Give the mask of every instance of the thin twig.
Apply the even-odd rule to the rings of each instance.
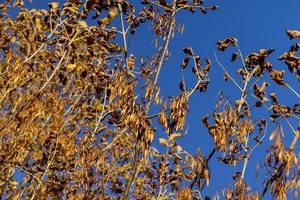
[[[294,90],[288,83],[285,83],[285,86],[287,86],[299,99],[300,97],[299,93]]]
[[[239,85],[232,77],[227,71],[225,67],[222,65],[217,56],[215,51],[214,50],[214,54],[216,61],[218,64],[228,76],[239,89],[241,92],[242,90],[242,89]]]
[[[236,46],[238,50],[240,57],[242,61],[243,67],[248,74],[248,71],[246,67],[243,55],[237,43]]]
[[[193,61],[195,66],[196,72],[196,74],[198,78],[198,80],[196,84],[189,93],[187,97],[188,99],[198,88],[199,84],[203,81],[200,76],[199,69],[198,71],[197,63],[195,57],[195,55],[192,49],[191,49]]]
[[[154,81],[154,85],[156,85],[158,80],[159,75],[162,67],[169,44],[170,39],[174,28],[175,23],[176,9],[176,3],[174,3],[173,8],[173,12],[171,18],[172,18],[167,37],[165,41],[165,44],[163,50],[158,66],[156,76]]]
[[[128,52],[127,45],[126,34],[124,22],[123,16],[123,12],[122,9],[121,4],[118,4],[119,9],[120,13],[120,17],[122,30],[122,34],[124,47],[125,51],[124,56],[125,57],[124,60],[125,58],[126,68],[128,65],[127,56]]]

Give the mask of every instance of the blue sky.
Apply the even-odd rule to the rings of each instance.
[[[204,15],[197,12],[193,15],[188,12],[180,12],[177,17],[177,22],[184,24],[184,34],[176,33],[174,38],[170,43],[171,58],[163,67],[158,83],[161,87],[161,93],[166,96],[176,95],[180,92],[178,85],[181,79],[180,64],[184,56],[181,50],[182,48],[191,46],[196,54],[202,58],[209,57],[213,63],[210,79],[210,84],[206,93],[195,93],[190,100],[190,110],[187,123],[189,129],[189,133],[187,137],[180,140],[181,145],[187,150],[192,153],[196,152],[197,148],[201,148],[206,155],[211,151],[213,142],[206,128],[202,126],[201,119],[204,115],[212,113],[216,100],[217,94],[221,90],[233,101],[240,97],[238,89],[230,82],[223,82],[223,71],[217,64],[214,58],[214,51],[216,51],[216,42],[227,37],[232,36],[236,37],[239,42],[239,46],[244,56],[251,52],[255,52],[262,48],[275,48],[275,52],[271,55],[269,60],[273,64],[275,69],[285,69],[287,82],[295,89],[299,92],[300,88],[296,77],[290,75],[284,63],[277,60],[277,57],[289,49],[290,46],[298,40],[290,41],[286,35],[285,30],[290,29],[300,30],[300,0],[229,0],[225,1],[217,0],[207,0],[205,4],[221,6],[218,11],[211,11]],[[225,165],[218,162],[215,155],[210,164],[212,174],[211,187],[204,190],[204,194],[212,194],[216,192],[221,192],[223,188],[229,184],[233,183],[231,177],[236,171],[241,170],[241,165],[234,167]],[[144,28],[138,30],[131,40],[129,51],[137,56],[145,54],[150,56],[153,49],[151,42],[153,38],[147,24]],[[256,163],[258,162],[263,163],[264,154],[267,146],[270,145],[267,135],[263,145],[258,147],[253,154],[254,158],[250,158],[249,165],[246,172],[246,180],[253,189],[261,190],[263,175],[258,180],[254,179]],[[297,97],[288,90],[271,83],[268,92],[279,92],[279,98],[282,103],[285,102],[290,106],[299,101]],[[227,52],[223,53],[217,52],[218,58],[233,75],[236,69],[241,66],[240,60],[235,64],[230,63],[230,54],[236,49],[230,48]],[[33,0],[32,8],[46,8],[49,0]],[[186,71],[185,78],[191,86],[194,80],[191,73]],[[285,141],[290,142],[292,133],[286,127]],[[254,116],[254,118],[267,117],[263,109]],[[269,126],[267,134],[272,131],[273,126]],[[296,125],[296,121],[292,121],[294,125]]]

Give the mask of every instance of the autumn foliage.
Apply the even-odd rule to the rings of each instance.
[[[274,93],[267,92],[271,83],[279,85],[300,99],[299,93],[284,79],[285,71],[278,70],[268,60],[275,49],[265,49],[243,56],[238,46],[238,39],[232,37],[217,41],[217,49],[221,52],[233,49],[231,62],[240,62],[241,67],[232,74],[219,60],[216,52],[214,58],[201,59],[191,47],[182,47],[183,61],[177,65],[182,71],[193,74],[196,80],[193,85],[188,85],[184,79],[174,87],[179,88],[177,96],[168,97],[161,94],[158,82],[161,69],[170,55],[169,43],[176,39],[174,32],[184,33],[181,25],[176,23],[176,15],[180,12],[200,13],[205,14],[218,9],[218,6],[208,4],[202,0],[185,0],[163,1],[146,0],[138,1],[112,0],[71,0],[59,3],[55,2],[49,4],[47,9],[36,10],[21,0],[0,2],[0,99],[1,103],[0,128],[0,197],[6,199],[202,199],[263,199],[267,192],[279,199],[286,199],[288,190],[294,192],[296,197],[300,186],[299,156],[296,151],[300,132],[300,104],[287,105]],[[200,146],[195,156],[185,150],[177,143],[179,138],[188,137],[189,132],[186,126],[190,97],[209,90],[210,81],[209,76],[213,59],[217,61],[215,66],[224,71],[224,81],[234,85],[240,94],[240,99],[231,99],[223,93],[218,94],[215,108],[210,114],[199,117],[214,141],[210,154],[204,155]],[[243,170],[233,175],[232,185],[223,188],[223,193],[202,194],[203,189],[212,185],[210,179],[210,162],[213,158],[219,160],[219,165],[241,165]],[[245,180],[245,172],[252,154],[267,139],[274,141],[265,154],[265,161],[259,171],[266,174],[260,191],[253,191]],[[149,57],[139,57],[128,50],[128,39],[134,37],[137,29],[143,29],[142,23],[151,26],[155,40],[155,53]],[[300,78],[300,59],[296,54],[300,45],[296,43],[278,58],[287,65],[287,73],[291,73],[297,82]],[[300,32],[296,30],[286,30],[289,39],[296,39],[300,37]],[[251,112],[261,108],[265,109],[264,117],[259,119]],[[284,140],[284,134],[293,134],[293,141],[289,144]],[[158,131],[163,132],[164,137],[157,138]],[[12,17],[12,10],[17,10],[17,17]],[[156,137],[160,144],[153,142]],[[268,125],[276,129],[267,129]]]

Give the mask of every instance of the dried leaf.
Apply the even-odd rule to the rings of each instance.
[[[272,132],[270,135],[269,139],[270,141],[274,139],[278,132],[279,127],[277,125],[276,127]]]
[[[231,58],[231,62],[233,62],[237,60],[238,56],[238,54],[237,53],[233,53]]]
[[[179,137],[183,137],[182,136],[180,133],[174,133],[170,134],[170,136],[169,140],[171,141],[174,140]]]
[[[300,31],[294,30],[286,30],[286,32],[290,39],[299,38],[300,38]]]
[[[218,50],[223,51],[230,46],[236,46],[238,41],[237,40],[236,38],[232,37],[228,38],[227,38],[223,40],[220,40],[217,42],[218,46]]]
[[[162,144],[162,145],[167,147],[168,145],[168,140],[163,138],[159,138],[159,143]]]
[[[194,56],[193,51],[191,47],[187,47],[189,48],[184,48],[182,49],[184,53],[189,55],[190,56]]]
[[[78,21],[79,26],[84,29],[88,28],[88,26],[86,22],[84,21]]]

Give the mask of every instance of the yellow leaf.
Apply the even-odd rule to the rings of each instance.
[[[54,10],[57,10],[59,6],[59,2],[51,2],[50,4],[49,2],[49,7]]]
[[[168,146],[168,142],[167,139],[161,138],[159,138],[159,143],[163,145],[164,146]]]
[[[109,18],[112,20],[113,19],[117,16],[118,12],[118,8],[114,7],[113,7],[109,10],[109,14],[108,12],[109,16]]]
[[[16,189],[18,185],[18,182],[12,180],[11,182],[10,180],[10,184],[13,189]]]
[[[16,37],[15,36],[11,38],[11,42],[14,43],[16,42]]]
[[[94,107],[96,109],[99,111],[103,111],[104,107],[102,103],[98,102],[95,102]]]
[[[78,21],[78,23],[81,27],[81,28],[85,29],[89,27],[88,26],[86,22],[84,21]]]
[[[270,141],[274,139],[276,134],[277,134],[279,126],[278,128],[278,125],[270,135],[269,139]]]
[[[170,141],[171,141],[179,137],[181,137],[181,134],[179,133],[174,133],[170,135]]]
[[[40,18],[36,18],[35,20],[36,28],[39,30],[41,30],[43,26],[41,22]]]
[[[176,145],[176,148],[177,152],[181,152],[182,151],[182,147],[180,145]]]
[[[68,64],[67,67],[66,67],[68,71],[72,71],[76,68],[76,64]]]
[[[209,172],[206,168],[204,171],[204,176],[206,183],[207,186],[209,186],[210,181]]]

